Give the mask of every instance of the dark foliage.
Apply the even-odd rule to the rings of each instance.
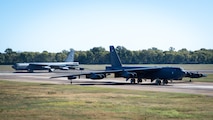
[[[146,50],[131,51],[122,46],[117,46],[116,49],[121,59],[124,64],[213,64],[213,50],[211,49],[202,49],[195,51],[189,51],[186,49],[182,49],[178,51],[174,51],[174,49],[170,49],[167,51],[163,51],[156,48],[153,48]],[[43,53],[35,52],[17,52],[13,51],[11,48],[7,48],[4,53],[0,53],[0,64],[12,64],[20,62],[59,62],[63,61],[66,57],[69,51],[63,50],[62,52],[56,53],[50,53],[46,51],[41,52]],[[109,64],[110,62],[110,58],[109,51],[106,51],[105,48],[101,47],[95,47],[87,51],[76,51],[75,54],[75,61],[77,61],[82,64]]]

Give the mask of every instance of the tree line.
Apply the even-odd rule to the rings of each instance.
[[[141,50],[133,51],[129,50],[122,46],[118,46],[117,45],[116,50],[121,59],[122,63],[127,64],[213,64],[213,49],[202,49],[194,51],[190,51],[186,49],[182,49],[177,51],[175,51],[175,49],[171,47],[168,51],[163,51],[158,49],[154,47],[146,50]],[[64,61],[67,56],[69,52],[68,50],[64,50],[61,52],[55,53],[51,53],[47,51],[39,52],[18,52],[14,51],[10,48],[7,48],[4,53],[0,53],[0,64],[2,65],[18,63],[22,62],[60,62]],[[105,48],[101,47],[95,47],[91,49],[86,51],[75,51],[75,61],[77,61],[81,64],[110,64],[110,56],[109,51],[105,50]]]

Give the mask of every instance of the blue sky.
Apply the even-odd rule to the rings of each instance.
[[[108,50],[109,45],[119,46],[123,46],[131,50],[140,50],[155,47],[162,50],[167,50],[171,47],[173,47],[177,50],[184,48],[191,50],[198,50],[202,48],[213,49],[213,0],[0,0],[0,52],[4,52],[5,48],[11,48],[15,51],[36,51],[41,52],[45,50],[52,52],[59,52],[72,48],[76,50],[88,50],[94,47],[103,47]]]

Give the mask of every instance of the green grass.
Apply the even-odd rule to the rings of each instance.
[[[12,67],[12,65],[0,65],[0,72],[3,71],[14,71]]]
[[[24,120],[41,119],[74,119],[78,120],[83,119],[101,119],[106,120],[110,119],[119,120],[127,119],[154,120],[175,120],[184,119],[191,120],[189,119],[196,120],[204,119],[207,120],[212,120],[213,116],[213,101],[212,97],[205,96],[201,95],[196,95],[176,93],[153,92],[130,90],[113,89],[93,87],[84,86],[68,85],[56,85],[46,84],[30,83],[12,82],[0,80],[0,119],[4,120],[5,119],[9,120],[20,119]]]
[[[207,74],[207,77],[197,78],[195,78],[191,79],[192,81],[197,82],[213,82],[213,74]],[[190,79],[191,78],[184,78],[183,81],[189,81]]]

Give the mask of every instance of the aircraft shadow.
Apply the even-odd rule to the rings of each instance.
[[[39,73],[50,73],[48,72],[33,72],[21,71],[17,71],[12,73],[30,73],[28,74],[36,73],[34,74]]]
[[[74,82],[73,83],[74,85],[89,86],[97,85],[95,86],[100,85],[114,85],[112,86],[121,85],[126,85],[137,86],[135,85],[140,86],[151,86],[149,85],[154,86],[159,86],[155,83],[145,83],[135,84],[127,83],[113,82],[97,82],[93,83],[95,82],[91,83],[87,83],[83,82],[85,83],[77,82],[78,83]],[[163,86],[172,86],[168,84],[166,85]],[[160,86],[162,86],[161,84]]]

